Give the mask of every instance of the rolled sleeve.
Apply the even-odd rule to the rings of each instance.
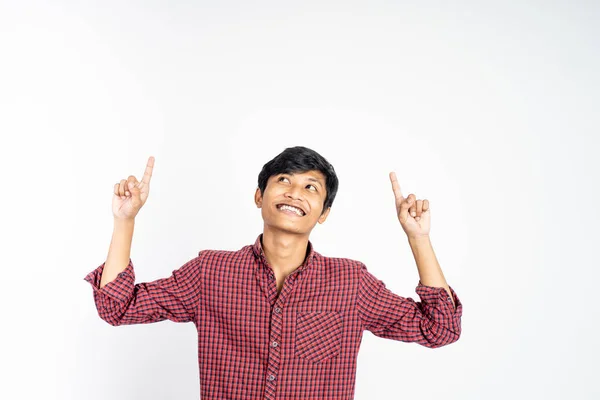
[[[125,302],[130,298],[134,288],[135,276],[132,260],[130,258],[129,262],[125,270],[118,274],[116,278],[100,289],[100,283],[105,263],[103,263],[98,267],[87,275],[84,279],[85,280],[90,283],[94,291],[94,298],[101,301],[106,296],[116,301]]]
[[[422,308],[429,318],[456,336],[457,341],[461,332],[462,304],[452,286],[448,285],[452,296],[451,298],[445,288],[428,286],[424,285],[419,281],[415,291],[419,295]]]
[[[368,271],[365,265],[361,263],[360,268],[360,282],[357,297],[357,303],[358,313],[365,329],[371,331],[374,335],[384,338],[407,342],[415,342],[426,347],[434,348],[443,346],[457,341],[460,336],[461,330],[462,303],[452,288],[450,287],[456,306],[454,307],[445,289],[440,287],[433,287],[422,285],[420,281],[416,289],[421,301],[418,302],[409,297],[403,297],[390,291],[383,282]]]
[[[154,281],[135,284],[135,273],[131,258],[126,268],[112,281],[100,288],[100,282],[105,262],[83,278],[92,286],[94,300],[99,316],[113,326],[132,324],[140,324],[158,322],[168,319],[175,322],[196,322],[197,312],[201,294],[202,251],[198,256],[172,272],[171,277],[158,279]]]

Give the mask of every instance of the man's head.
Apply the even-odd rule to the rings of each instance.
[[[262,216],[266,223],[278,226],[284,229],[290,229],[298,233],[309,233],[317,222],[323,223],[327,217],[338,189],[338,179],[333,167],[328,161],[315,151],[302,146],[289,147],[264,165],[258,177],[258,187],[255,194],[255,201],[258,207],[262,208]],[[301,215],[288,214],[278,208],[282,204],[292,205],[302,209]]]

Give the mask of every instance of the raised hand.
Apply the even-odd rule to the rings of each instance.
[[[134,219],[143,205],[145,204],[149,194],[149,187],[155,160],[153,156],[150,156],[141,181],[138,182],[134,175],[130,175],[127,179],[123,179],[114,186],[114,194],[112,202],[112,208],[114,217],[120,219]]]
[[[389,174],[394,194],[398,218],[403,229],[409,238],[416,238],[430,235],[430,209],[428,200],[417,200],[415,195],[411,194],[406,198],[403,197],[395,172]]]

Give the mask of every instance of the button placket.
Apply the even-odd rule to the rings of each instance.
[[[269,355],[266,380],[267,384],[265,390],[266,398],[270,398],[269,395],[274,396],[276,392],[276,378],[279,368],[281,345],[280,341],[281,341],[283,318],[282,306],[286,299],[289,285],[291,282],[286,281],[275,303],[271,316],[271,334],[269,346]]]
[[[302,269],[296,270],[287,276],[279,293],[274,299],[270,322],[271,330],[270,342],[268,343],[269,353],[267,369],[265,392],[265,398],[275,398],[277,390],[277,376],[281,359],[281,352],[285,351],[282,346],[286,345],[281,343],[283,326],[283,307],[287,299],[290,297],[297,286],[298,279],[303,276]],[[269,290],[271,295],[276,288],[274,272],[270,269],[268,272],[270,277]]]

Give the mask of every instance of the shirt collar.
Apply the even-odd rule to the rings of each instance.
[[[252,248],[254,254],[257,259],[261,260],[266,266],[267,261],[263,250],[261,240],[263,235],[262,233],[258,235]],[[308,242],[308,255],[305,260],[305,262],[296,270],[301,271],[308,267],[312,264],[314,257],[315,252],[312,244],[310,240]]]

